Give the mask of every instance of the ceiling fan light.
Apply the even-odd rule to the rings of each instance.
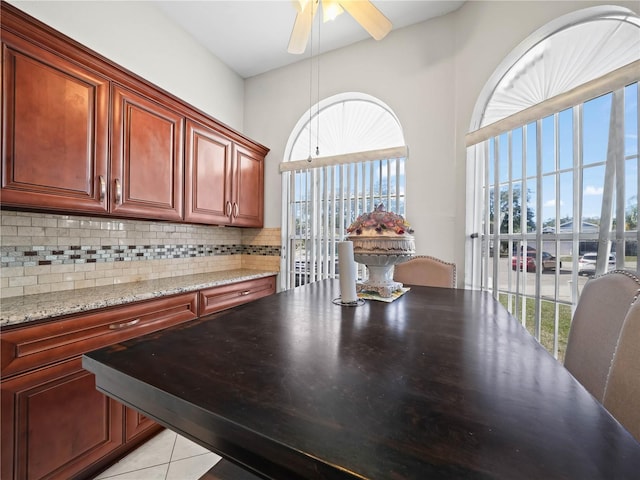
[[[376,40],[380,40],[386,36],[392,29],[392,23],[369,1],[347,1],[345,0],[340,3],[348,13]]]
[[[312,0],[306,2],[304,10],[297,13],[290,39],[287,51],[292,54],[301,54],[305,51],[311,31],[313,21],[318,5],[318,0]],[[297,1],[294,5],[298,6]]]
[[[291,0],[291,1],[294,5],[295,9],[299,12],[303,12],[306,6],[311,0]]]
[[[322,0],[323,18],[323,22],[327,23],[326,22],[334,20],[337,16],[344,12],[343,8],[339,4],[336,0]]]

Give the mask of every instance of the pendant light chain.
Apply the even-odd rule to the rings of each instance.
[[[319,110],[320,108],[320,58],[321,50],[320,52],[321,40],[321,23],[320,16],[318,13],[318,31],[317,66],[317,108],[316,112],[317,120],[316,143],[316,151],[315,149],[316,156],[319,156],[319,142],[320,120]]]
[[[310,67],[309,74],[309,130],[308,155],[307,161],[310,162],[312,161],[311,149],[312,139],[312,133],[311,129],[312,125],[312,99],[313,95],[312,91],[313,69],[313,13],[314,9],[311,5],[309,14],[311,17],[310,47],[310,56],[309,63]]]

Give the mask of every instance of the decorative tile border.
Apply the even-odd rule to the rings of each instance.
[[[75,246],[0,246],[0,267],[25,267],[68,264],[94,263],[151,260],[228,255],[243,255],[280,256],[280,246],[242,245],[235,244],[225,245],[181,244],[173,245],[121,245]]]

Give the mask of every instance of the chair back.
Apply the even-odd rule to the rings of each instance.
[[[616,419],[640,442],[640,301],[636,300],[628,312],[623,324],[605,390],[603,404]]]
[[[591,279],[587,282],[582,292],[571,323],[565,356],[564,365],[581,384],[597,399],[602,403],[608,375],[624,320],[631,305],[635,300],[640,284],[640,280],[636,275],[626,271],[616,270]]]
[[[393,279],[404,284],[425,286],[429,286],[455,288],[456,284],[456,265],[431,256],[421,256],[415,256],[406,262],[395,265]]]

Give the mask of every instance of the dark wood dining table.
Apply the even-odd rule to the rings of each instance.
[[[285,479],[634,479],[640,478],[640,445],[488,292],[415,286],[394,302],[367,301],[357,308],[333,304],[339,293],[339,281],[327,280],[286,291],[216,315],[85,354],[82,365],[95,374],[98,389],[262,478]]]

